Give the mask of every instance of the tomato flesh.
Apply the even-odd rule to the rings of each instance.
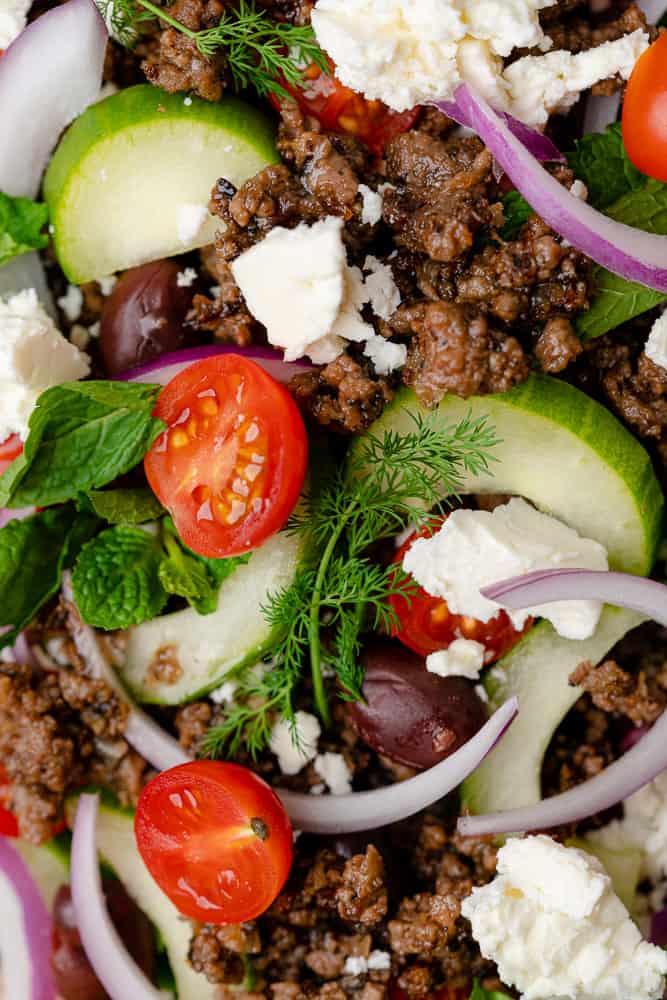
[[[285,88],[295,99],[303,112],[318,119],[325,130],[350,134],[361,140],[373,154],[380,155],[389,141],[397,135],[409,130],[415,123],[421,110],[417,108],[397,113],[378,100],[369,100],[342,84],[335,75],[335,64],[328,59],[331,71],[329,76],[313,63],[303,72],[304,81],[300,89],[281,81]],[[270,94],[273,105],[279,107],[279,99]]]
[[[140,853],[153,878],[182,914],[193,919],[218,924],[238,923],[256,918],[269,907],[284,886],[291,865],[293,836],[290,822],[280,801],[268,784],[248,769],[231,763],[199,760],[162,772],[145,787],[139,800],[135,821],[135,834]]]
[[[626,151],[633,164],[644,173],[661,181],[667,181],[667,34],[662,34],[639,58],[630,77],[624,98],[622,116],[622,134]]]
[[[532,625],[532,619],[528,620],[523,630],[515,629],[508,615],[502,610],[486,623],[470,616],[453,614],[444,599],[432,596],[420,587],[409,598],[395,595],[389,600],[401,625],[391,630],[393,635],[415,652],[424,657],[448,647],[455,639],[462,638],[473,640],[483,644],[486,650],[484,660],[485,665],[492,663],[508,652]],[[446,518],[435,520],[429,527],[407,539],[394,558],[394,563],[401,564],[406,553],[418,537],[428,537],[437,531]]]
[[[17,819],[8,807],[10,790],[9,785],[9,779],[4,767],[0,764],[0,835],[15,838],[19,837],[19,831]]]
[[[23,444],[18,435],[12,435],[0,444],[0,475],[3,474],[12,463],[23,451]]]
[[[161,392],[154,413],[167,424],[167,429],[157,440],[144,460],[146,475],[155,494],[172,515],[181,538],[193,550],[206,557],[219,558],[240,554],[255,548],[284,526],[301,492],[307,464],[307,438],[302,417],[287,390],[254,362],[239,355],[227,354],[200,360],[177,375]]]

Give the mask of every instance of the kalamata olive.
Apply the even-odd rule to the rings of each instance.
[[[115,375],[127,369],[152,360],[164,353],[176,350],[197,341],[184,325],[186,315],[191,306],[196,287],[179,287],[177,278],[183,267],[173,260],[161,260],[130,269],[121,275],[105,305],[101,318],[100,345],[103,360],[108,374]]]
[[[53,908],[53,919],[52,966],[59,996],[64,1000],[108,1000],[108,995],[97,978],[82,947],[76,923],[69,885],[58,889]],[[155,944],[151,924],[127,894],[121,883],[114,881],[104,881],[104,891],[110,916],[128,950],[141,969],[151,978],[155,968]]]
[[[398,643],[378,642],[364,649],[361,659],[366,671],[363,687],[364,700],[349,704],[350,718],[364,740],[375,750],[400,763],[419,768],[427,768],[437,763],[455,751],[481,728],[487,717],[485,708],[470,682],[460,677],[443,678],[428,672],[422,658]]]

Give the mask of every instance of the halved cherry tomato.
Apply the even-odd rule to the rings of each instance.
[[[139,800],[135,821],[135,834],[140,853],[153,878],[182,914],[197,920],[218,924],[237,923],[253,919],[268,908],[282,889],[291,866],[293,837],[290,822],[280,801],[268,784],[248,769],[235,764],[199,760],[164,771],[146,785]]]
[[[287,390],[254,362],[239,355],[226,354],[196,362],[176,376],[161,392],[154,412],[168,427],[145,457],[145,473],[154,492],[171,513],[181,538],[191,549],[207,557],[221,558],[250,551],[284,526],[295,505],[303,483],[307,460],[307,441],[303,419]]]
[[[623,102],[622,123],[622,134],[626,151],[630,159],[637,168],[649,176],[667,182],[667,34],[662,34],[642,55],[637,62],[630,77]]]
[[[12,435],[0,444],[0,476],[23,451],[23,444],[18,435]]]
[[[527,622],[523,630],[515,629],[506,613],[502,610],[495,617],[484,623],[470,616],[451,614],[445,599],[431,596],[420,586],[416,593],[407,598],[393,595],[390,602],[400,622],[400,627],[392,631],[393,635],[418,654],[425,656],[445,648],[457,638],[467,638],[478,642],[486,646],[485,665],[492,663],[508,652],[531,626],[532,618]],[[393,561],[399,565],[417,537],[428,537],[436,532],[446,518],[435,520],[424,530],[409,537],[396,554]]]
[[[9,779],[4,767],[0,764],[0,835],[8,837],[19,837],[19,831],[18,824],[15,816],[7,807],[9,800]]]
[[[325,130],[352,134],[365,143],[371,152],[378,155],[382,153],[387,143],[397,135],[409,130],[418,118],[421,109],[417,108],[397,113],[378,100],[369,100],[342,84],[335,75],[335,64],[328,59],[331,71],[329,76],[312,63],[304,72],[304,85],[300,88],[293,87],[282,80],[282,84],[295,99],[304,113],[317,118]],[[274,106],[279,107],[279,98],[269,95]]]

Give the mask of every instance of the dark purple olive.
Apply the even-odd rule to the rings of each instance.
[[[59,996],[64,1000],[108,1000],[108,995],[95,974],[82,947],[76,923],[69,886],[63,886],[58,890],[53,907],[53,919],[52,966]],[[128,895],[121,883],[114,881],[104,881],[104,891],[110,916],[128,950],[140,968],[151,978],[155,968],[155,943],[151,924]]]
[[[455,751],[481,728],[487,717],[485,708],[470,682],[460,677],[442,678],[427,671],[422,658],[398,643],[379,642],[365,648],[361,658],[366,671],[363,687],[364,701],[349,703],[350,718],[362,737],[373,749],[397,762],[418,768],[427,768],[437,763]]]
[[[177,277],[184,268],[173,260],[161,260],[128,270],[119,278],[103,310],[100,333],[100,346],[103,360],[108,374],[115,375],[194,342],[192,332],[187,330],[184,323],[196,290],[195,286],[179,287]]]

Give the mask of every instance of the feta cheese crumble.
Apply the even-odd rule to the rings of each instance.
[[[33,0],[4,0],[0,6],[0,49],[7,49],[23,30],[27,23],[27,16]]]
[[[667,952],[645,941],[623,905],[613,891],[612,883],[598,859],[578,849],[566,847],[543,835],[522,839],[512,838],[498,851],[498,874],[490,884],[475,888],[462,904],[461,913],[471,922],[473,935],[485,957],[497,962],[500,979],[521,991],[523,1000],[550,1000],[555,997],[574,1000],[659,1000],[663,994],[667,969]]]
[[[427,656],[426,661],[426,667],[428,671],[443,677],[456,676],[461,676],[471,680],[478,680],[484,663],[485,648],[483,644],[473,640],[462,638],[457,638],[445,649],[437,651]]]
[[[606,827],[587,833],[592,842],[613,850],[638,849],[642,852],[642,874],[648,877],[653,884],[659,884],[667,875],[667,771],[663,771],[655,779],[628,798],[623,804],[624,814],[623,819],[611,821]]]
[[[657,365],[667,370],[667,309],[655,321],[650,332],[644,348],[647,357]]]
[[[118,280],[116,275],[112,275],[104,277],[98,279],[98,284],[102,295],[106,297],[110,296]]]
[[[314,768],[319,777],[323,780],[333,795],[341,795],[348,794],[352,789],[350,770],[342,754],[330,752],[318,754],[314,761]]]
[[[179,242],[184,246],[193,242],[198,236],[207,220],[209,215],[207,206],[191,203],[184,203],[178,206],[177,223],[177,234]]]
[[[182,288],[191,287],[197,279],[198,275],[196,270],[191,267],[187,267],[182,271],[178,272],[176,281],[177,287]]]
[[[84,296],[82,290],[77,286],[69,284],[65,295],[58,298],[57,303],[59,307],[70,322],[76,322],[80,317],[82,312],[84,301]]]
[[[0,441],[15,433],[25,440],[28,433],[28,422],[38,397],[45,389],[64,382],[78,380],[89,374],[90,364],[88,357],[66,339],[40,304],[35,289],[20,292],[6,300],[0,300]]]
[[[403,567],[430,595],[446,599],[451,613],[467,615],[487,623],[502,605],[484,598],[479,591],[489,584],[540,569],[565,568],[608,569],[608,563],[605,548],[594,540],[580,537],[576,531],[554,518],[537,510],[521,498],[515,498],[491,511],[458,509],[452,512],[437,533],[430,537],[417,539],[404,556]],[[507,613],[516,628],[522,628],[529,616],[548,618],[560,635],[573,639],[589,638],[594,632],[601,614],[601,603],[596,601],[561,601]]]
[[[374,225],[378,223],[382,217],[383,201],[382,194],[373,190],[368,186],[364,184],[359,184],[358,190],[362,197],[362,207],[361,220],[363,224]]]
[[[224,682],[209,693],[209,698],[216,704],[224,704],[233,702],[235,693],[238,685],[234,680],[230,680]]]
[[[295,775],[308,763],[317,756],[317,743],[321,732],[321,728],[318,720],[314,715],[299,710],[295,715],[295,728],[294,733],[288,721],[281,718],[274,726],[271,733],[269,744],[269,748],[277,757],[281,772],[286,775]]]

